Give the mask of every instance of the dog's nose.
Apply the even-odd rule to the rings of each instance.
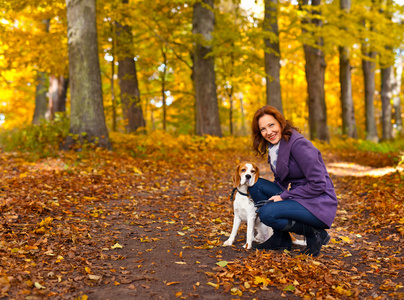
[[[249,174],[247,174],[245,175],[246,179],[251,179],[251,175]]]

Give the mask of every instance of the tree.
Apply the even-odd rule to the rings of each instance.
[[[323,41],[321,36],[317,36],[314,32],[309,32],[306,25],[309,27],[313,26],[318,29],[322,27],[322,22],[320,16],[319,6],[322,0],[313,0],[311,5],[312,11],[302,23],[303,27],[303,34],[305,34],[306,41],[303,46],[304,50],[306,63],[305,68],[308,93],[308,104],[309,116],[310,138],[313,139],[317,139],[329,142],[329,133],[327,125],[327,112],[325,99],[324,82],[326,63],[325,64],[324,54],[321,48],[323,45]],[[299,4],[300,9],[305,9],[309,8],[308,4],[308,0],[302,0]]]
[[[66,0],[67,11],[68,35],[69,70],[71,102],[70,133],[65,142],[64,146],[65,150],[77,142],[82,143],[87,141],[109,149],[111,146],[105,121],[98,54],[95,0]]]
[[[374,95],[375,93],[375,79],[376,59],[377,53],[374,49],[374,47],[371,43],[368,37],[374,35],[374,28],[371,20],[367,20],[366,18],[362,20],[364,32],[369,32],[365,36],[361,38],[362,64],[362,66],[364,85],[365,115],[366,139],[375,142],[379,141],[377,130],[375,115]],[[373,1],[370,10],[375,9]]]
[[[385,47],[387,51],[383,56],[382,54],[380,58],[381,72],[381,93],[380,91],[382,106],[382,140],[389,140],[393,138],[392,117],[392,108],[391,101],[393,97],[393,87],[395,79],[394,68],[394,52],[392,46],[386,43]],[[380,9],[387,21],[392,19],[392,0],[387,0],[385,6]]]
[[[283,113],[283,110],[281,94],[280,73],[280,48],[279,43],[278,20],[278,0],[265,0],[265,16],[263,26],[264,33],[266,34],[265,43],[265,61],[266,83],[266,88],[267,104],[273,106]]]
[[[68,85],[68,79],[65,79],[63,75],[58,76],[52,75],[49,78],[49,119],[53,120],[55,116],[55,113],[60,112],[66,112],[66,101]]]
[[[403,68],[402,66],[403,62],[402,58],[401,49],[400,48],[398,52],[399,52],[398,57],[396,61],[397,65],[396,72],[396,76],[393,84],[392,91],[394,112],[394,116],[396,128],[398,135],[402,135],[403,133],[403,123],[402,118],[401,101],[400,94],[402,78],[402,74]]]
[[[350,58],[350,54],[349,47],[345,46],[339,46],[340,66],[340,76],[341,96],[340,94],[342,117],[342,133],[347,136],[353,138],[357,138],[357,132],[355,119],[354,106],[352,95],[351,69]],[[346,19],[344,15],[349,14],[351,4],[351,0],[340,0],[340,6],[342,13],[342,19]]]
[[[220,125],[215,79],[214,62],[214,57],[210,55],[212,46],[210,44],[213,38],[212,34],[214,29],[215,17],[213,10],[213,0],[203,0],[194,4],[193,23],[193,34],[196,40],[193,58],[194,62],[193,67],[193,78],[195,89],[196,111],[196,135],[202,135],[207,134],[217,136],[222,136]]]
[[[365,105],[366,139],[374,142],[378,142],[379,138],[378,137],[376,124],[375,113],[374,99],[375,87],[375,71],[376,65],[375,61],[376,57],[376,52],[369,49],[370,45],[363,41],[362,46],[362,52],[364,57],[362,60],[362,66],[364,83],[365,97]]]
[[[393,138],[392,125],[392,107],[391,103],[393,82],[395,81],[394,74],[394,66],[389,66],[381,69],[381,90],[382,114],[382,140],[389,140]]]
[[[35,94],[35,109],[33,118],[32,123],[35,124],[39,124],[41,119],[45,119],[48,108],[47,90],[47,86],[48,80],[46,72],[38,71],[37,80],[37,84]],[[48,19],[41,21],[45,27],[43,32],[49,33],[50,20]]]
[[[118,57],[118,74],[121,99],[125,123],[126,133],[135,132],[140,128],[145,127],[145,122],[142,109],[140,105],[140,93],[138,83],[136,67],[136,63],[134,59],[132,28],[127,25],[122,25],[118,22],[116,22],[117,44],[116,42]],[[128,0],[122,0],[123,5],[128,4]]]
[[[45,116],[48,109],[47,90],[47,77],[45,72],[38,72],[37,80],[37,84],[35,94],[35,108],[34,115],[32,120],[32,124],[39,124],[41,119],[45,119]]]

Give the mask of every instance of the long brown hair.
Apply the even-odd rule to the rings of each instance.
[[[284,116],[274,107],[269,105],[266,105],[257,110],[253,117],[252,124],[252,136],[253,148],[256,154],[257,155],[262,156],[266,155],[268,142],[264,138],[261,133],[258,123],[259,119],[265,115],[270,115],[274,117],[280,124],[281,128],[282,136],[288,142],[292,134],[292,130],[300,131],[296,126],[295,128],[290,121],[286,120]]]

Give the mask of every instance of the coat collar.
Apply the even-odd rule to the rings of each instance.
[[[285,179],[289,172],[289,163],[291,152],[292,145],[293,145],[295,141],[301,138],[305,137],[296,131],[294,129],[290,138],[287,142],[283,137],[280,142],[280,143],[278,156],[276,168],[276,177],[275,179],[279,181],[283,181]]]

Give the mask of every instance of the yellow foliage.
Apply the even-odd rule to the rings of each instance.
[[[268,278],[259,276],[255,276],[254,283],[258,285],[259,284],[263,284],[265,286],[269,285],[271,282]]]
[[[48,226],[52,223],[53,219],[52,217],[48,217],[46,218],[39,223],[40,228],[41,227]]]

